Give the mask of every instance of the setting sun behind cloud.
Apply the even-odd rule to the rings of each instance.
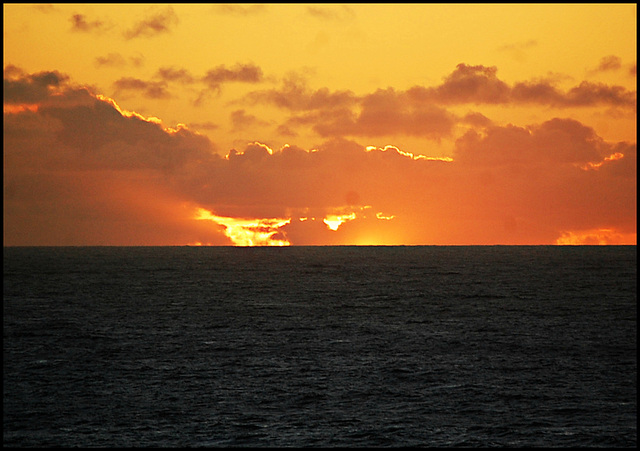
[[[181,244],[241,245],[364,244],[636,244],[636,5],[381,5],[377,4],[43,5],[4,4],[4,245]]]

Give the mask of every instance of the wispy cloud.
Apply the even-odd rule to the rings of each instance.
[[[172,96],[167,89],[166,83],[162,81],[146,81],[132,77],[124,77],[114,81],[114,86],[116,89],[116,93],[122,93],[128,91],[136,91],[141,93],[144,97],[156,99],[168,98]]]
[[[75,14],[70,18],[72,25],[72,30],[80,32],[103,32],[111,27],[101,20],[88,20],[86,16],[82,14]]]
[[[150,12],[147,17],[137,22],[129,29],[124,32],[123,35],[126,39],[132,39],[140,37],[152,37],[161,34],[170,32],[173,27],[178,23],[178,18],[173,8],[168,7],[162,11]]]
[[[527,55],[527,51],[534,48],[538,45],[538,40],[531,39],[526,41],[522,42],[508,44],[498,47],[498,51],[510,54],[513,58],[519,61],[526,59]]]
[[[215,6],[215,12],[221,14],[228,15],[241,16],[241,17],[253,15],[261,14],[267,11],[267,5],[263,4],[246,5],[236,4],[222,4]]]
[[[157,76],[163,80],[167,81],[176,82],[187,84],[193,83],[196,80],[187,69],[182,68],[168,67],[163,67],[157,70]]]
[[[257,83],[263,80],[263,73],[261,68],[253,64],[237,64],[233,67],[228,69],[225,65],[221,65],[209,70],[202,78],[202,81],[206,83],[211,89],[218,90],[221,83],[232,82]]]
[[[315,5],[313,6],[307,6],[306,11],[311,16],[322,20],[337,21],[349,21],[356,18],[356,13],[352,8],[346,5],[319,6]]]
[[[622,62],[621,58],[615,55],[609,55],[602,58],[599,63],[598,66],[588,72],[593,73],[613,71],[619,70],[622,66]]]
[[[122,55],[118,53],[110,53],[105,56],[100,56],[95,58],[94,62],[97,67],[115,67],[120,68],[128,66],[139,67],[143,64],[143,56],[137,56],[126,58]]]
[[[233,111],[230,115],[230,118],[233,126],[233,130],[241,130],[246,129],[251,127],[264,126],[269,125],[269,122],[260,119],[254,115],[248,113],[243,109]]]
[[[160,67],[150,81],[132,77],[122,77],[113,83],[117,94],[122,94],[126,92],[137,92],[145,97],[158,99],[172,97],[172,84],[199,86],[206,86],[200,93],[196,104],[202,103],[212,92],[219,94],[223,84],[232,82],[249,83],[257,83],[263,80],[263,74],[261,68],[252,64],[238,64],[230,68],[222,65],[210,70],[203,76],[195,76],[188,69],[176,67]],[[111,54],[96,61],[98,65],[124,66],[127,62],[120,54]]]

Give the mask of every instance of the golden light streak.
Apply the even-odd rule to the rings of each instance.
[[[234,218],[215,215],[203,208],[198,208],[195,217],[198,220],[210,220],[224,227],[224,234],[237,246],[288,246],[291,244],[283,233],[279,239],[273,236],[280,233],[280,228],[289,223],[292,219],[276,218],[260,218],[256,219]]]
[[[134,117],[144,121],[157,124],[162,126],[162,122],[159,118],[152,116],[146,117],[136,112],[123,109],[111,98],[100,94],[95,94],[96,98],[109,104],[119,112],[122,116],[127,117]],[[170,130],[169,128],[164,130]]]
[[[383,148],[379,148],[375,146],[367,146],[366,149],[367,152],[371,152],[377,150],[383,152],[394,151],[398,154],[405,157],[415,160],[440,161],[447,162],[454,162],[453,158],[447,157],[430,157],[423,155],[416,155],[410,152],[403,151],[392,145],[388,145]]]
[[[343,215],[339,215],[331,214],[326,216],[322,221],[327,225],[329,229],[333,231],[337,231],[342,224],[347,221],[353,220],[356,218],[356,214],[353,211],[352,213]]]
[[[187,125],[182,123],[178,123],[175,127],[165,127],[164,130],[170,134],[174,134],[178,133],[183,130],[188,130],[192,132],[193,133],[198,133],[190,130]]]
[[[27,111],[33,112],[37,112],[39,108],[39,104],[18,104],[14,105],[10,104],[3,104],[3,114],[18,114]]]
[[[186,246],[198,247],[207,246],[216,246],[216,244],[209,242],[204,243],[199,241],[194,241],[196,242],[190,242],[185,245]]]
[[[261,147],[265,149],[269,155],[273,155],[273,150],[268,146],[264,144],[257,141],[256,141],[252,143],[249,143],[249,145],[255,145]]]
[[[337,231],[343,223],[357,219],[365,219],[369,217],[366,211],[374,208],[370,205],[367,205],[355,208],[356,211],[352,208],[345,207],[333,213],[327,214],[323,220],[324,224],[332,231]],[[390,220],[395,218],[395,215],[386,215],[381,212],[377,212],[375,215],[376,219],[383,220]],[[344,212],[350,210],[352,210],[349,214]]]
[[[624,158],[624,154],[623,154],[619,152],[616,152],[605,158],[602,161],[598,163],[594,163],[590,162],[580,168],[586,171],[591,169],[596,170],[600,168],[605,162],[619,160],[623,158]]]
[[[252,146],[257,146],[262,148],[266,150],[266,151],[269,155],[273,155],[273,150],[268,146],[264,144],[257,141],[253,142],[247,143],[247,147]],[[241,156],[245,154],[245,151],[239,151],[235,149],[231,149],[225,156],[225,159],[229,160],[231,158],[237,156]]]
[[[395,215],[383,215],[383,213],[381,212],[377,212],[376,214],[376,218],[382,220],[391,220],[395,218]]]

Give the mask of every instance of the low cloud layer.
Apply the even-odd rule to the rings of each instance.
[[[439,87],[414,91],[381,90],[358,99],[348,92],[335,97],[301,89],[299,98],[289,98],[297,107],[294,120],[312,122],[325,141],[314,149],[304,149],[291,144],[275,150],[260,141],[218,155],[215,142],[184,127],[168,128],[158,120],[122,110],[114,101],[71,81],[55,71],[30,74],[8,65],[4,75],[4,245],[63,245],[298,244],[542,244],[593,239],[614,242],[636,242],[636,143],[605,141],[590,127],[575,120],[558,117],[528,126],[493,125],[480,114],[458,119],[444,109],[443,103],[462,101],[461,91],[468,101],[495,102],[518,101],[516,85],[510,86],[497,79],[496,70],[482,66],[459,66]],[[453,159],[419,157],[396,147],[372,148],[367,140],[381,132],[380,123],[406,134],[446,134],[456,120],[483,123],[482,129],[468,131],[456,141]],[[210,71],[211,82],[260,79],[262,73],[238,68]],[[635,93],[603,90],[595,98],[627,107]],[[261,120],[238,108],[231,117],[238,129]],[[164,72],[164,80],[176,81],[189,75],[176,70]],[[569,91],[561,93],[561,98],[580,98]],[[276,101],[266,91],[258,99]],[[346,127],[354,139],[340,137]],[[582,88],[592,94],[599,91],[590,85]],[[330,103],[332,108],[310,107]],[[348,108],[358,102],[359,112]]]

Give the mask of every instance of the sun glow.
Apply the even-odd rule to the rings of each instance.
[[[531,245],[633,243],[637,218],[637,5],[323,4],[204,5],[192,4],[10,4],[4,4],[4,245],[123,245],[284,246],[373,244],[424,245]],[[214,53],[202,42],[225,42]],[[363,30],[394,30],[383,37]]]
[[[597,229],[574,231],[565,231],[556,241],[556,245],[637,245],[637,233],[623,233],[611,228],[601,228]]]
[[[373,207],[369,205],[366,205],[361,207],[354,207],[339,209],[333,213],[326,215],[323,220],[324,224],[332,231],[337,231],[340,227],[344,223],[358,219],[366,219],[370,217],[368,213]],[[376,219],[388,221],[394,219],[396,215],[387,215],[381,212],[378,212],[374,214]],[[356,210],[349,213],[344,212],[352,208]]]
[[[331,214],[326,216],[322,221],[327,225],[329,229],[333,231],[337,231],[340,226],[344,223],[348,221],[356,219],[356,214],[352,212],[353,213],[342,215],[337,215]]]
[[[284,233],[278,229],[290,223],[291,219],[277,218],[260,218],[256,219],[234,218],[215,215],[205,209],[199,208],[194,219],[201,220],[210,220],[223,227],[225,235],[232,241],[235,246],[288,246],[291,244]]]

